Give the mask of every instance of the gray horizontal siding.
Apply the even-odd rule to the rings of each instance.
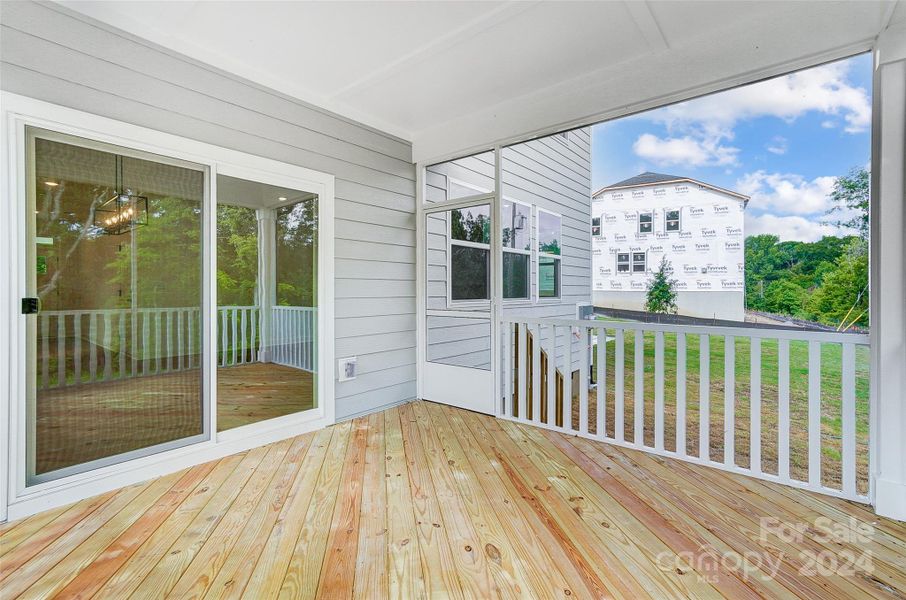
[[[415,398],[415,172],[411,160],[411,144],[192,60],[51,4],[4,3],[0,20],[0,86],[5,90],[158,130],[336,175],[336,356],[358,355],[359,373],[357,380],[337,384],[337,417],[342,418]]]

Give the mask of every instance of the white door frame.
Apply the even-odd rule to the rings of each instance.
[[[494,191],[426,205],[425,174],[428,164],[420,163],[416,164],[416,206],[417,366],[417,398],[443,401],[432,392],[432,385],[455,390],[457,407],[495,415],[500,413],[500,394],[498,346],[500,308],[502,304],[502,236],[499,225],[501,216],[500,200],[501,149],[498,145],[494,148],[495,160]],[[491,204],[490,269],[490,299],[487,313],[451,306],[444,310],[427,310],[427,216],[434,213],[482,203]],[[427,361],[427,318],[428,314],[490,320],[490,371],[435,363]]]
[[[0,380],[9,383],[0,394],[0,438],[8,443],[0,443],[0,520],[15,519],[267,443],[283,439],[332,424],[335,420],[334,335],[334,176],[328,174],[122,122],[3,91],[0,97],[0,165],[4,184],[0,204],[0,236],[8,260],[0,262],[0,322],[0,358]],[[218,173],[319,194],[318,303],[318,407],[302,413],[281,417],[217,434],[216,423],[216,352],[209,351],[203,359],[203,391],[209,436],[205,441],[25,487],[25,421],[24,400],[26,396],[25,316],[20,314],[19,301],[25,294],[24,258],[26,235],[24,214],[27,188],[24,137],[27,125],[199,164],[207,168],[208,186],[204,201],[203,263],[203,341],[207,348],[216,348],[216,206],[216,177]]]

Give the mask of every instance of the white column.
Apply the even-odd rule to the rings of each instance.
[[[276,303],[276,209],[256,209],[258,224],[258,272],[256,290],[256,303],[259,309],[259,333],[260,345],[258,357],[259,362],[271,362],[273,358],[273,307]]]
[[[871,224],[871,280],[872,400],[871,455],[875,510],[880,515],[906,521],[906,265],[906,183],[903,178],[906,167],[906,24],[890,28],[879,36],[875,52]]]

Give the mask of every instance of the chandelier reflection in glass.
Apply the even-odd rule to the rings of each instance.
[[[148,223],[148,197],[130,193],[123,184],[123,160],[122,156],[117,155],[115,169],[116,184],[113,196],[95,209],[94,225],[106,234],[111,235],[122,235]]]

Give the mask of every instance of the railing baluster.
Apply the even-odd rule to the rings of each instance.
[[[809,468],[808,475],[809,485],[818,488],[821,484],[821,377],[821,343],[812,339],[809,343],[808,368],[809,366],[808,387],[808,438],[809,442],[808,455]]]
[[[82,379],[81,372],[81,328],[82,312],[75,312],[73,316],[74,321],[73,336],[73,358],[74,384],[79,385]]]
[[[104,364],[103,373],[104,380],[110,380],[112,377],[112,355],[111,351],[112,337],[112,321],[110,311],[103,311],[103,325],[104,329],[103,340]]]
[[[142,363],[143,361],[142,375],[148,375],[150,371],[150,354],[149,350],[151,322],[150,317],[151,313],[146,310],[142,312]]]
[[[634,444],[644,447],[644,337],[644,331],[640,329],[636,329],[634,339]]]
[[[257,329],[259,316],[259,312],[257,308],[254,307],[250,309],[251,331],[250,345],[251,353],[251,362],[257,362],[258,358],[258,338]]]
[[[242,307],[241,312],[241,327],[240,362],[244,365],[247,361],[247,347],[248,325],[247,321],[248,317],[248,309]]]
[[[699,403],[699,458],[704,461],[710,461],[710,378],[710,339],[708,334],[701,334],[699,341],[700,349],[699,354],[700,380]]]
[[[162,326],[161,322],[162,312],[163,311],[155,310],[154,314],[155,318],[155,329],[156,333],[155,338],[155,373],[161,373],[163,368],[162,363]]]
[[[724,338],[724,453],[724,464],[729,467],[735,465],[735,337],[727,335]]]
[[[129,351],[131,359],[130,362],[131,376],[135,378],[138,374],[138,342],[139,338],[137,328],[138,330],[138,313],[133,310],[130,310],[130,342]]]
[[[562,423],[563,428],[570,431],[572,430],[572,337],[573,339],[572,327],[565,327],[564,357],[563,390]]]
[[[602,327],[597,329],[597,372],[596,376],[597,386],[596,435],[603,440],[606,436],[606,345],[607,329]]]
[[[91,311],[89,319],[89,382],[94,382],[97,378],[97,312]]]
[[[126,319],[127,315],[125,311],[121,311],[119,315],[118,330],[119,335],[118,370],[118,378],[124,378],[126,370]]]
[[[527,358],[527,329],[525,323],[519,323],[518,328],[519,332],[518,337],[518,387],[517,391],[518,397],[518,419],[527,419],[526,384]]]
[[[174,311],[168,309],[164,314],[166,315],[167,355],[167,369],[171,371],[175,369],[175,358],[176,350],[173,346],[173,342],[175,337],[173,334],[174,322]]]
[[[194,320],[195,308],[190,308],[187,312],[187,356],[188,368],[194,368],[195,361],[194,354]]]
[[[503,389],[503,415],[509,417],[513,416],[512,396],[514,371],[513,370],[513,334],[514,328],[513,324],[509,322],[505,322],[502,327],[503,331],[502,346],[501,350],[504,364],[503,371],[504,376]]]
[[[41,373],[42,389],[47,389],[49,386],[49,325],[50,315],[38,315],[41,333]]]
[[[583,328],[579,328],[580,353],[579,374],[579,431],[583,434],[588,434],[589,428],[588,418],[589,414],[588,406],[589,356],[590,351],[589,344],[590,337],[588,329]]]
[[[750,400],[750,470],[760,474],[762,470],[761,459],[761,344],[761,338],[753,337],[750,341],[750,375],[751,379]]]
[[[542,421],[541,414],[541,351],[542,347],[541,326],[536,326],[533,332],[532,355],[532,392],[531,397],[533,421],[539,423]]]
[[[183,357],[184,353],[183,316],[183,310],[176,310],[176,317],[177,341],[177,368],[181,371],[184,367],[184,359]]]
[[[615,396],[615,410],[614,414],[615,426],[614,432],[617,441],[623,442],[625,438],[624,412],[625,363],[624,329],[620,328],[615,328],[615,372],[614,378]]]
[[[554,324],[549,326],[547,370],[547,424],[552,427],[556,425],[556,350],[557,328]]]
[[[856,406],[855,383],[856,379],[855,362],[855,345],[847,343],[843,343],[841,348],[842,406],[842,491],[851,497],[856,494],[856,470],[855,466],[856,456]]]
[[[679,332],[676,335],[676,420],[675,443],[675,451],[682,457],[686,455],[686,378],[687,374],[686,357],[686,338],[685,333]]]
[[[220,309],[220,316],[221,350],[221,367],[226,367],[228,364],[228,350],[229,346],[228,341],[228,309]]]
[[[66,335],[65,314],[61,312],[57,316],[57,386],[64,386],[67,384],[66,377],[66,348],[65,339]]]
[[[789,455],[790,435],[790,415],[789,411],[790,395],[790,373],[789,354],[790,344],[788,339],[778,339],[778,475],[781,481],[786,482],[790,480],[790,459]]]
[[[655,334],[655,416],[655,448],[661,452],[664,448],[664,423],[665,419],[664,388],[664,333],[658,330]]]
[[[231,346],[232,366],[238,363],[238,328],[239,322],[237,310],[235,308],[231,310]]]

